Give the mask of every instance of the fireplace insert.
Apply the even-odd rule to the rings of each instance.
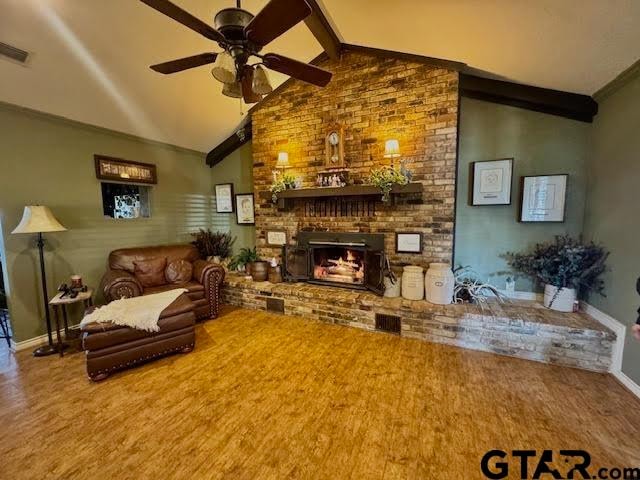
[[[372,291],[381,295],[384,291],[385,258],[384,251],[384,234],[378,234],[321,232],[299,232],[297,236],[298,244],[294,246],[285,246],[283,258],[285,279],[289,281],[304,281],[316,284],[337,286]]]

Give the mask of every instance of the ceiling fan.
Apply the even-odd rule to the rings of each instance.
[[[215,15],[214,28],[189,13],[168,0],[140,0],[147,5],[211,40],[216,42],[224,51],[217,53],[204,53],[151,66],[154,71],[164,74],[170,74],[208,64],[213,64],[212,75],[224,84],[222,93],[233,98],[243,98],[246,103],[255,103],[272,90],[264,67],[320,87],[326,86],[332,78],[332,73],[322,69],[275,53],[259,54],[262,48],[311,14],[311,9],[305,0],[271,0],[256,16],[241,8],[241,0],[237,0],[235,8],[225,8]],[[250,57],[257,57],[260,61],[254,64],[249,64]]]

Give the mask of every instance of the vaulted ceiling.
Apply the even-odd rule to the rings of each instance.
[[[0,0],[0,40],[33,53],[27,66],[0,59],[0,100],[83,122],[206,152],[232,133],[242,120],[239,101],[220,95],[221,87],[204,67],[165,77],[148,69],[148,65],[201,52],[218,51],[218,46],[135,0]],[[465,62],[480,73],[533,85],[591,95],[640,57],[640,0],[460,0],[322,0],[324,10],[344,42]],[[323,50],[303,22],[264,49],[308,62]],[[236,4],[231,0],[178,0],[174,2],[209,23],[217,10]],[[266,4],[266,0],[243,0],[243,7],[255,13]],[[273,84],[278,85],[288,77],[272,73]]]

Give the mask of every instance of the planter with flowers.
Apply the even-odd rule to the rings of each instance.
[[[278,193],[290,189],[296,188],[296,178],[290,173],[286,172],[282,172],[277,178],[271,186],[270,190],[272,194],[272,199],[273,203],[276,203],[278,198]]]
[[[367,180],[368,183],[377,187],[382,191],[382,201],[386,203],[390,201],[391,197],[391,192],[395,185],[407,185],[411,179],[409,171],[405,169],[390,166],[372,170],[372,171]]]
[[[554,241],[536,244],[532,252],[528,253],[506,253],[507,262],[512,269],[524,275],[539,281],[545,285],[544,305],[548,308],[559,311],[568,312],[573,311],[575,301],[580,294],[583,298],[591,292],[602,294],[604,287],[604,283],[601,277],[606,270],[605,264],[608,254],[603,247],[592,242],[586,243],[567,236],[556,236]]]

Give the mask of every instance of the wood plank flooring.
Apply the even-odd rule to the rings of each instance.
[[[4,354],[0,360],[0,478],[5,479],[280,479],[284,478],[369,479],[481,479],[479,461],[489,449],[588,449],[596,466],[640,466],[640,402],[610,376],[504,357],[263,312],[226,308],[219,319],[198,325],[196,348],[191,354],[173,356],[115,375],[100,384],[89,383],[84,373],[83,354],[35,359],[27,352]]]

